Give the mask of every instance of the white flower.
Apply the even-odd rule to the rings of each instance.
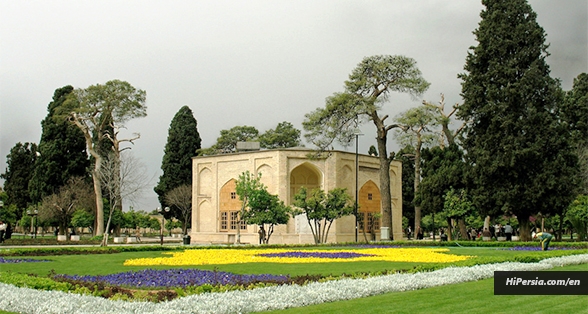
[[[0,283],[0,309],[22,313],[171,313],[245,313],[259,311],[282,309],[370,296],[395,291],[406,291],[477,280],[493,277],[494,271],[531,271],[544,270],[559,266],[588,263],[588,254],[577,255],[545,259],[537,263],[514,263],[510,262],[495,264],[480,265],[469,267],[451,267],[427,273],[403,274],[396,274],[359,279],[344,279],[319,283],[312,283],[304,286],[292,285],[275,286],[243,291],[232,291],[221,293],[211,293],[189,296],[162,303],[114,301],[101,298],[54,291],[42,291],[26,288],[22,288]]]

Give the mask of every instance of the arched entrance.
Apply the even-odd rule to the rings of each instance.
[[[317,188],[321,188],[321,180],[322,176],[320,172],[315,167],[307,163],[305,163],[299,166],[298,166],[291,171],[290,176],[290,204],[292,204],[294,200],[294,196],[298,193],[301,187],[305,187],[309,191]]]
[[[222,232],[235,231],[236,233],[239,220],[239,212],[241,209],[241,202],[236,193],[236,179],[232,179],[225,183],[220,190],[219,197],[219,209],[220,213],[219,226],[219,230]],[[247,226],[243,221],[241,224],[241,230],[246,230]]]
[[[359,213],[358,217],[359,231],[372,234],[372,238],[374,237],[375,233],[380,231],[381,219],[378,214],[381,212],[381,199],[380,190],[374,182],[370,180],[363,185],[359,191],[358,195]]]

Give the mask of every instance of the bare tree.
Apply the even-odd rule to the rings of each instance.
[[[182,225],[182,229],[183,235],[187,235],[187,228],[190,222],[191,215],[192,211],[192,185],[185,184],[177,187],[165,194],[165,198],[167,203],[173,206],[175,206],[180,210],[183,220],[181,221]]]
[[[43,219],[48,219],[52,218],[57,219],[59,226],[59,234],[64,235],[75,211],[82,208],[92,208],[94,205],[94,194],[90,185],[81,177],[72,177],[65,186],[61,187],[58,193],[50,195],[44,198],[39,213],[39,217]]]
[[[145,165],[143,164],[129,152],[123,150],[117,153],[113,152],[103,159],[100,174],[101,182],[102,186],[108,194],[110,207],[109,216],[107,221],[103,239],[102,246],[106,246],[107,244],[113,213],[116,209],[121,207],[123,199],[127,200],[134,203],[137,196],[141,194],[151,183],[148,179]]]

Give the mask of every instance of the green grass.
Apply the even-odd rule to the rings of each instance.
[[[313,275],[332,275],[351,274],[369,271],[375,272],[411,269],[417,267],[441,265],[446,267],[446,264],[433,264],[406,262],[349,262],[327,263],[301,264],[259,263],[217,265],[185,266],[122,266],[125,260],[135,258],[144,258],[169,256],[160,251],[141,251],[139,252],[127,252],[111,254],[67,255],[34,257],[30,258],[51,260],[51,262],[33,263],[0,264],[0,271],[12,271],[20,273],[35,274],[44,276],[53,271],[60,274],[95,275],[99,275],[123,272],[148,268],[156,269],[177,268],[196,268],[200,269],[226,271],[241,274],[288,274],[292,276]],[[498,261],[519,256],[541,257],[553,254],[569,254],[568,251],[531,252],[511,251],[498,248],[458,247],[451,247],[449,254],[477,256],[469,261],[453,263],[456,265],[469,265],[478,260],[493,260]]]
[[[420,313],[515,313],[519,314],[532,313],[588,313],[588,296],[514,296],[494,295],[494,279],[487,279],[478,281],[404,292],[395,292],[371,297],[316,305],[278,311],[262,312],[264,313],[299,314],[319,313],[323,314],[334,313],[405,313],[409,314]],[[588,265],[585,264],[552,269],[555,270],[588,270]]]

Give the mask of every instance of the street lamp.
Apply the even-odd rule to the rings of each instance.
[[[165,217],[163,213],[165,212],[169,212],[170,210],[170,208],[169,207],[165,207],[162,211],[162,209],[163,208],[159,207],[157,208],[157,212],[161,214],[162,218],[162,225],[160,233],[160,242],[163,247],[163,240],[164,234],[163,234],[165,226]]]
[[[356,151],[355,152],[355,204],[354,208],[355,222],[355,242],[358,242],[358,174],[359,170],[358,155],[358,137],[364,134],[362,134],[360,129],[359,128],[355,128],[354,130]]]
[[[29,209],[28,208],[27,213],[30,217],[31,215],[31,238],[36,238],[37,232],[37,219],[35,219],[38,214],[38,209],[33,209],[35,210]]]

